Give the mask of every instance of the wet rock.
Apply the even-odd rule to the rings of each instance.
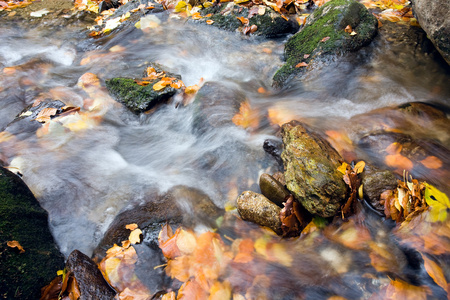
[[[422,27],[448,64],[450,64],[450,23],[448,16],[450,13],[450,2],[446,0],[437,0],[433,1],[419,0],[413,0],[412,3],[414,14]]]
[[[82,300],[93,299],[106,300],[113,299],[116,293],[105,280],[96,264],[87,256],[78,250],[73,250],[69,256],[66,263],[66,268],[69,273],[72,273],[75,278],[79,288],[81,295],[79,299]]]
[[[281,234],[281,227],[280,214],[281,208],[262,195],[251,191],[245,191],[238,197],[237,202],[237,209],[243,220],[249,221],[257,224],[261,226],[265,226],[271,229],[278,234]]]
[[[380,204],[380,196],[384,191],[388,190],[392,190],[396,189],[397,185],[397,179],[391,171],[379,169],[372,165],[366,163],[362,176],[363,192],[364,196],[372,206],[372,207],[381,212],[385,211],[384,210],[384,205]]]
[[[9,123],[5,129],[10,133],[15,135],[20,134],[20,135],[35,134],[36,130],[42,127],[42,123],[35,120],[38,115],[43,109],[48,108],[53,108],[57,109],[55,116],[61,113],[63,108],[66,104],[58,100],[47,100],[41,101],[41,102],[35,106],[30,105],[19,113],[11,123]]]
[[[285,187],[277,180],[269,174],[264,173],[260,177],[259,184],[261,191],[261,193],[271,201],[281,207],[283,207],[283,202],[285,202],[285,198],[290,195]]]
[[[265,11],[263,15],[256,13],[249,17],[249,12],[248,8],[230,3],[226,4],[223,4],[219,6],[215,6],[205,9],[201,12],[203,16],[210,14],[213,16],[203,18],[198,22],[205,22],[208,20],[213,20],[212,26],[231,31],[235,31],[244,25],[236,18],[241,17],[248,18],[249,22],[248,26],[256,25],[257,29],[252,35],[262,36],[268,38],[272,38],[296,32],[299,28],[298,22],[291,20],[284,20],[279,13],[277,13],[272,9],[268,7],[265,7]]]
[[[120,2],[117,0],[104,0],[99,3],[99,13],[103,12],[104,10],[108,10],[112,8],[118,8],[120,6]]]
[[[279,87],[283,86],[290,79],[295,75],[306,71],[307,67],[296,67],[299,63],[303,62],[309,65],[316,61],[325,60],[326,56],[343,54],[350,51],[355,51],[370,43],[377,33],[377,20],[363,5],[353,0],[333,0],[325,4],[308,17],[305,25],[302,30],[290,38],[285,46],[285,53],[286,63],[282,68],[277,71],[273,78],[273,85]],[[352,35],[344,30],[349,25],[358,34]]]
[[[46,211],[42,209],[30,190],[20,178],[6,169],[0,167],[0,293],[0,297],[7,299],[39,299],[41,288],[50,282],[55,276],[56,272],[64,267],[64,258],[58,250],[48,227],[48,216]],[[6,245],[10,241],[18,241],[25,251],[21,253],[18,248],[13,248]]]
[[[98,261],[104,257],[107,249],[128,239],[130,231],[125,228],[126,224],[136,223],[142,231],[144,243],[151,247],[158,249],[158,235],[162,225],[168,223],[178,227],[181,224],[188,226],[193,226],[196,224],[204,224],[213,227],[215,219],[221,215],[222,211],[218,208],[215,205],[206,194],[196,189],[184,186],[175,186],[162,196],[156,196],[152,199],[148,199],[144,204],[140,204],[126,210],[117,215],[105,233],[103,238],[94,251],[93,258]]]
[[[286,185],[285,177],[283,172],[277,172],[273,174],[272,177],[279,182],[284,186]]]
[[[148,80],[148,85],[140,85],[132,78],[122,78],[113,78],[105,81],[108,91],[114,96],[116,100],[124,104],[128,108],[135,113],[141,113],[169,100],[173,96],[174,96],[177,90],[169,85],[158,91],[154,90],[153,87],[161,79]],[[163,67],[152,62],[148,67],[153,67],[157,73],[165,72],[166,77],[171,77],[181,79],[180,75],[175,74],[164,71]],[[144,73],[142,78],[136,78],[141,81],[143,77],[147,77]]]
[[[439,141],[447,147],[450,147],[450,120],[447,116],[448,108],[431,103],[417,102],[409,102],[396,106],[391,106],[378,109],[352,117],[347,124],[343,126],[347,131],[349,138],[355,143],[366,136],[379,133],[393,131],[413,136],[417,139],[433,139]]]
[[[216,128],[232,124],[232,119],[235,114],[239,112],[240,104],[246,100],[246,98],[244,94],[238,90],[224,84],[216,82],[206,82],[198,92],[192,105],[194,105],[195,109],[193,125],[194,131],[204,132],[211,127]]]
[[[264,151],[269,154],[282,166],[283,163],[282,162],[281,156],[282,150],[282,143],[280,140],[270,139],[266,139],[264,142],[263,147]]]
[[[282,134],[284,146],[284,150],[281,156],[285,166],[285,176],[287,188],[294,196],[310,213],[324,217],[330,217],[335,215],[345,200],[347,191],[347,188],[342,178],[342,174],[336,169],[342,164],[342,159],[335,149],[325,140],[316,134],[306,129],[303,124],[293,121],[282,126]]]

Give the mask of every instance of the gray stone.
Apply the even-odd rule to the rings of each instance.
[[[448,64],[450,64],[450,22],[449,18],[450,12],[450,2],[447,0],[435,0],[431,1],[423,0],[413,0],[412,3],[414,13],[419,23]]]

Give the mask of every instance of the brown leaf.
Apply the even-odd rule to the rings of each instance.
[[[51,282],[51,283],[41,289],[41,295],[40,300],[57,300],[59,299],[59,295],[61,291],[62,283],[62,276],[56,276]]]
[[[331,38],[329,37],[323,37],[325,38],[321,39],[321,42],[325,42],[329,40]]]
[[[294,211],[294,206],[296,201],[291,194],[284,204],[284,208],[280,212],[280,219],[282,224],[281,227],[283,234],[283,236],[288,237],[292,237],[300,235],[301,229],[300,231],[301,224]]]
[[[240,126],[244,128],[249,128],[256,129],[259,125],[259,117],[257,112],[252,110],[248,101],[246,101],[241,103],[240,107],[239,112],[233,116],[232,121],[235,125]]]
[[[353,31],[352,27],[349,25],[347,25],[344,30],[345,32],[350,33]]]
[[[42,123],[45,123],[50,121],[51,117],[56,115],[57,111],[57,109],[55,108],[45,108],[40,111],[35,120]]]
[[[9,241],[7,242],[7,246],[12,248],[16,248],[21,252],[19,253],[24,253],[25,251],[23,247],[22,247],[18,241],[14,240],[13,241]]]

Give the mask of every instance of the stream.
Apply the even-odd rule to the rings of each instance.
[[[13,136],[7,141],[0,141],[0,163],[22,173],[22,178],[48,213],[52,233],[61,251],[66,257],[76,248],[89,256],[116,215],[124,209],[143,202],[155,191],[161,194],[179,184],[199,189],[209,196],[216,205],[222,208],[245,190],[259,191],[258,178],[263,173],[274,173],[280,169],[279,164],[261,147],[266,139],[280,140],[277,126],[266,120],[268,110],[277,111],[280,121],[301,120],[321,130],[342,129],[355,116],[380,108],[414,101],[429,102],[442,107],[448,105],[450,97],[449,72],[441,62],[407,42],[390,39],[395,35],[380,34],[371,45],[345,59],[339,59],[311,72],[302,82],[295,81],[281,90],[271,89],[273,73],[283,64],[284,44],[288,37],[271,40],[259,37],[247,36],[169,17],[168,11],[154,14],[160,22],[158,27],[147,30],[136,29],[133,24],[125,24],[106,38],[95,39],[87,36],[88,22],[67,17],[58,27],[56,21],[43,18],[42,24],[0,20],[0,90],[0,131],[6,130]],[[246,129],[230,124],[214,127],[200,133],[193,130],[195,109],[189,105],[183,106],[177,98],[151,113],[136,115],[114,100],[107,92],[104,81],[114,77],[140,77],[148,62],[158,62],[181,76],[186,86],[212,81],[221,83],[231,90],[244,94],[260,121],[256,127]],[[37,99],[62,100],[67,105],[79,107],[84,114],[69,127],[49,126],[49,133],[23,122],[10,123]],[[300,253],[311,262],[305,269],[324,268],[323,262],[313,265],[318,253],[312,247]],[[101,85],[89,90],[81,77],[87,73],[96,74]],[[433,180],[445,190],[449,188],[448,179],[421,173],[423,180]],[[358,281],[363,271],[357,275],[350,272],[342,280]],[[356,258],[349,269],[364,268],[362,259]],[[354,287],[341,295],[351,298],[359,297]],[[428,128],[419,135],[436,133],[437,128]],[[334,253],[323,250],[320,255],[333,257]],[[309,285],[319,285],[311,278]],[[265,93],[257,92],[262,87]],[[348,253],[343,250],[344,259]]]

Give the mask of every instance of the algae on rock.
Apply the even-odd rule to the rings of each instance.
[[[305,26],[297,33],[289,39],[285,46],[285,55],[286,63],[276,73],[273,78],[273,84],[280,87],[284,85],[288,79],[306,69],[296,67],[299,63],[304,62],[309,64],[316,60],[323,58],[326,55],[339,55],[349,51],[355,51],[370,43],[375,36],[377,32],[378,21],[363,5],[354,0],[332,0],[321,7],[308,17]],[[356,34],[352,34],[345,31],[346,26],[350,26]]]

